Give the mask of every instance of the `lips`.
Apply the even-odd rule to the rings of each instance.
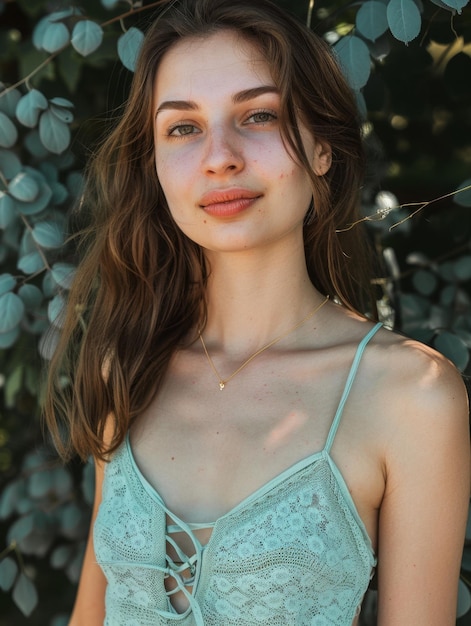
[[[200,207],[204,209],[207,213],[218,216],[228,216],[236,214],[244,210],[253,204],[253,202],[263,195],[259,192],[241,188],[232,188],[224,190],[213,190],[203,195],[199,202]]]

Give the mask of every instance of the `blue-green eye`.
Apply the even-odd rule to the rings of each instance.
[[[184,136],[193,134],[197,130],[195,126],[190,124],[181,124],[171,128],[168,133],[169,136]]]
[[[276,114],[270,111],[263,110],[252,114],[247,118],[246,123],[265,124],[269,123],[277,119]]]

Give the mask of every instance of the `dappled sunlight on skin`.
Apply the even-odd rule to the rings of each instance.
[[[300,430],[305,425],[309,418],[308,414],[297,411],[291,411],[286,417],[277,424],[277,426],[270,431],[266,440],[265,446],[267,451],[274,451],[284,446],[290,439],[295,432]]]

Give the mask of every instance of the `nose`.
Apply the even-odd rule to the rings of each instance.
[[[203,169],[206,174],[213,175],[231,173],[236,173],[244,168],[244,159],[242,153],[241,147],[234,132],[226,127],[221,126],[208,133],[202,164]]]

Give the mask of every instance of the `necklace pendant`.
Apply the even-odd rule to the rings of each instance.
[[[221,381],[220,383],[219,381],[219,389],[222,391],[225,387],[225,383]]]

